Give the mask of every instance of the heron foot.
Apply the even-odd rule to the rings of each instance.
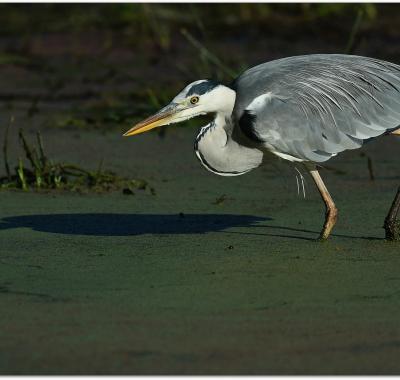
[[[384,222],[385,236],[386,240],[391,241],[400,241],[400,221],[396,219],[400,209],[400,187],[399,187],[388,214]]]
[[[384,228],[385,230],[385,239],[389,241],[400,241],[400,221],[396,220],[385,220]]]
[[[319,237],[317,240],[323,242],[321,241],[326,241],[329,237],[333,228],[335,225],[337,220],[338,214],[338,209],[333,205],[331,205],[327,210],[326,212],[324,225]]]

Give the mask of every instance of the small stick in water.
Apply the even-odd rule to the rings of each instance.
[[[368,169],[370,177],[370,180],[373,181],[375,180],[375,178],[373,170],[373,166],[371,158],[367,156],[368,162]]]

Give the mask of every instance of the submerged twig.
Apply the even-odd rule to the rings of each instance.
[[[217,198],[216,199],[212,204],[216,205],[220,205],[224,203],[227,198],[226,194],[223,194]]]
[[[375,178],[373,166],[373,162],[371,158],[364,152],[361,152],[360,155],[360,157],[366,157],[367,159],[367,166],[370,180],[373,181],[375,180]]]
[[[372,181],[376,180],[375,179],[373,168],[372,159],[368,156],[367,155],[368,169],[371,182]]]

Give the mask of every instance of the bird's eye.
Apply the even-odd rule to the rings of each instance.
[[[190,103],[194,105],[194,104],[198,103],[199,99],[199,98],[198,96],[194,96],[190,98]]]

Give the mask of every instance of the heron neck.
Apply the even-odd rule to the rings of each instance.
[[[215,112],[215,118],[210,124],[202,128],[195,142],[195,152],[200,161],[206,169],[216,174],[224,176],[237,176],[248,172],[261,164],[264,153],[257,149],[244,146],[232,138],[234,130],[234,123],[232,119],[232,114],[236,97],[236,92],[229,88],[221,85],[214,92],[212,101],[209,103],[213,105],[211,112]]]
[[[231,112],[228,112],[220,111],[216,113],[214,120],[214,125],[217,127],[224,128],[226,131],[232,129],[230,128],[231,122],[230,124],[231,116]]]
[[[226,123],[226,120],[230,120],[234,108],[236,97],[236,92],[230,88],[223,85],[219,85],[210,95],[210,99],[208,100],[212,106],[211,106],[209,111],[215,113],[215,117],[214,121],[215,125],[223,127]]]
[[[218,113],[213,122],[202,128],[195,142],[195,152],[200,161],[206,169],[216,174],[224,176],[236,176],[246,173],[260,165],[264,154],[259,149],[245,147],[232,139],[233,125],[230,115],[226,114]]]

